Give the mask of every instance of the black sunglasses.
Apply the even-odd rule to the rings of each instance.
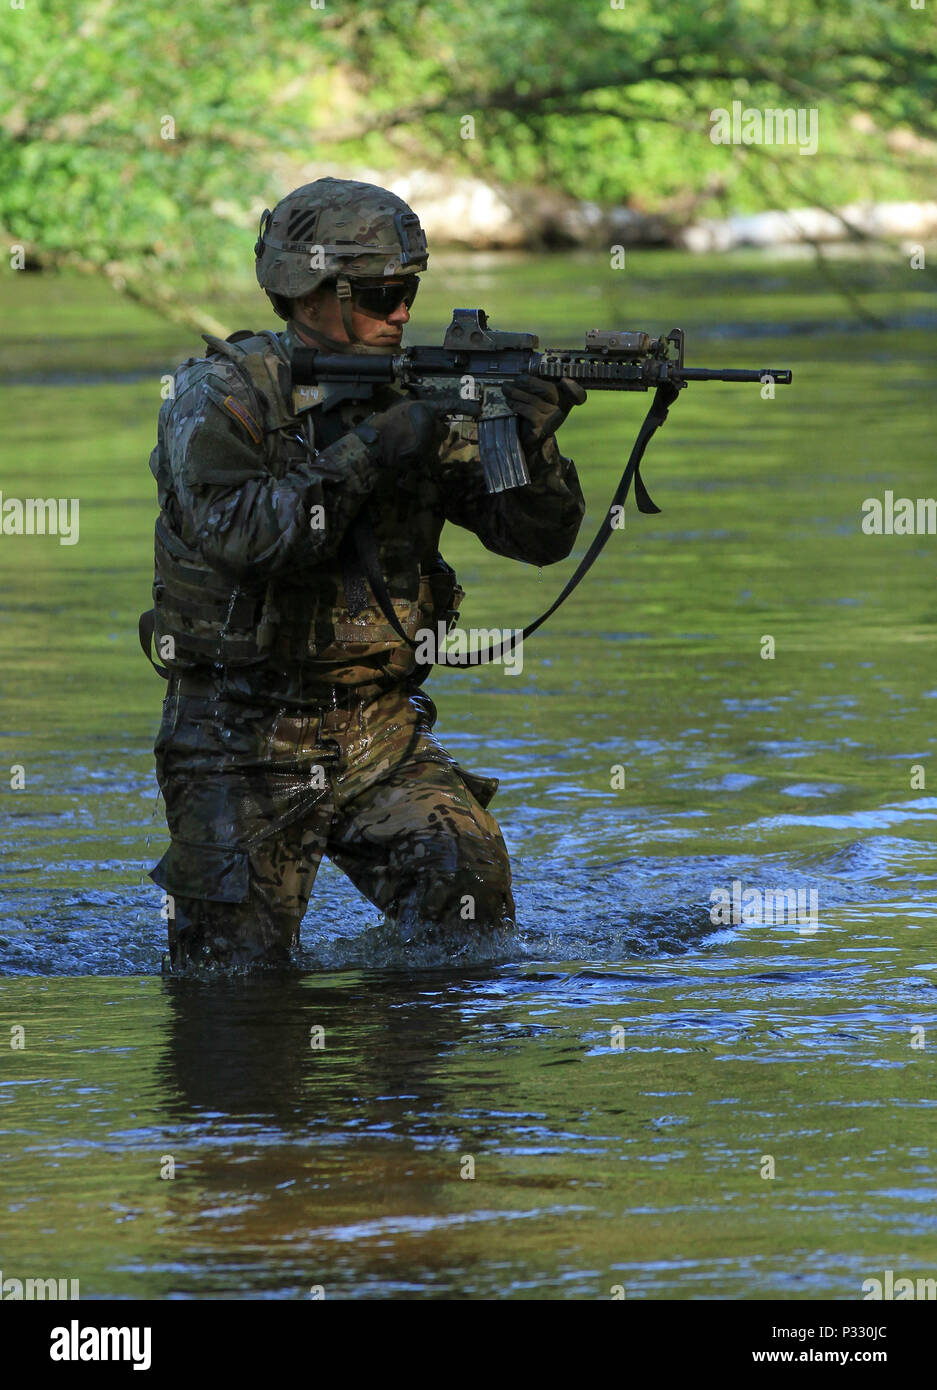
[[[415,300],[420,281],[414,277],[406,283],[384,283],[373,285],[352,285],[352,301],[355,309],[378,317],[385,318],[395,311],[403,302],[409,310]]]

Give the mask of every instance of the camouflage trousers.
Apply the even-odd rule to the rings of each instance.
[[[231,967],[288,963],[323,855],[336,864],[407,940],[412,934],[438,941],[453,929],[485,931],[513,927],[514,910],[509,859],[498,823],[486,808],[499,784],[462,769],[432,734],[436,708],[423,691],[398,689],[352,709],[280,710],[169,690],[154,754],[172,843],[150,876],[167,894],[170,962],[174,971],[216,963]]]

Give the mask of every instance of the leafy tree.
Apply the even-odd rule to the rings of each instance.
[[[12,0],[0,40],[0,230],[9,245],[21,244],[38,267],[71,265],[106,275],[117,288],[176,320],[217,332],[220,326],[177,287],[198,270],[201,290],[244,272],[245,233],[309,160],[332,161],[336,168],[441,166],[505,182],[549,185],[579,197],[638,206],[680,220],[718,210],[848,202],[853,198],[928,196],[937,137],[933,103],[937,70],[927,9],[872,0],[628,0],[570,4],[568,0],[372,0],[239,2],[218,0],[209,5],[102,0],[79,14],[68,0]],[[712,144],[710,112],[737,99],[751,107],[816,107],[822,138],[817,156],[804,159],[796,148]],[[463,139],[465,115],[475,118],[475,138]]]

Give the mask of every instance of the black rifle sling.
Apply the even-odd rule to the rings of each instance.
[[[680,389],[668,382],[657,388],[654,398],[639,431],[623,474],[599,530],[577,568],[553,604],[525,628],[518,636],[489,647],[483,652],[466,653],[464,657],[456,658],[445,653],[437,653],[436,665],[456,667],[469,667],[501,660],[505,654],[511,655],[516,645],[530,636],[565,602],[592,566],[615,529],[611,513],[615,508],[623,507],[633,480],[637,507],[643,513],[657,513],[661,510],[653,503],[640,475],[639,467],[650,439],[667,418],[669,407],[677,398]],[[418,646],[403,629],[394,610],[382,573],[373,529],[365,506],[351,527],[362,569],[386,619],[412,649]]]
[[[171,676],[170,670],[157,664],[152,655],[151,650],[155,629],[155,610],[151,609],[141,614],[138,623],[138,633],[140,645],[144,653],[159,676],[168,681]]]

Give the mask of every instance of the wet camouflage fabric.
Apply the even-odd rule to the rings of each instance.
[[[255,248],[257,281],[272,298],[275,310],[280,313],[275,296],[291,299],[302,296],[339,273],[349,277],[406,276],[426,269],[428,260],[425,238],[415,214],[408,204],[388,190],[369,183],[325,177],[294,190],[261,217],[260,234]]]
[[[163,405],[151,468],[157,480],[162,523],[202,568],[205,582],[230,584],[231,596],[256,592],[264,614],[264,654],[257,665],[176,665],[155,753],[173,844],[151,876],[174,900],[169,949],[176,969],[212,960],[231,965],[284,962],[294,944],[322,854],[332,859],[401,932],[504,927],[513,921],[509,863],[498,824],[486,809],[498,783],[461,770],[430,732],[436,709],[413,682],[417,664],[368,591],[369,606],[351,612],[344,588],[347,527],[367,505],[389,593],[408,632],[434,626],[435,608],[422,573],[434,563],[445,521],[473,530],[490,551],[532,564],[548,564],[569,554],[585,508],[574,464],[561,455],[552,437],[527,455],[531,486],[507,493],[488,494],[481,471],[475,426],[467,420],[454,426],[437,456],[406,472],[386,470],[363,419],[396,398],[388,388],[361,405],[298,412],[285,406],[279,379],[246,375],[223,354],[183,364],[174,397]],[[197,606],[182,620],[195,632],[213,629]],[[297,342],[293,325],[278,337],[288,352]],[[321,506],[326,525],[310,528],[311,508]],[[464,896],[474,898],[474,918],[461,916]]]
[[[174,970],[219,964],[233,968],[288,963],[323,854],[328,855],[406,940],[437,941],[470,931],[510,930],[514,915],[509,861],[499,827],[486,808],[498,783],[462,770],[432,735],[436,709],[423,692],[396,691],[355,709],[299,714],[201,697],[167,695],[156,750],[158,775],[173,843],[151,876],[169,895],[169,952]]]

